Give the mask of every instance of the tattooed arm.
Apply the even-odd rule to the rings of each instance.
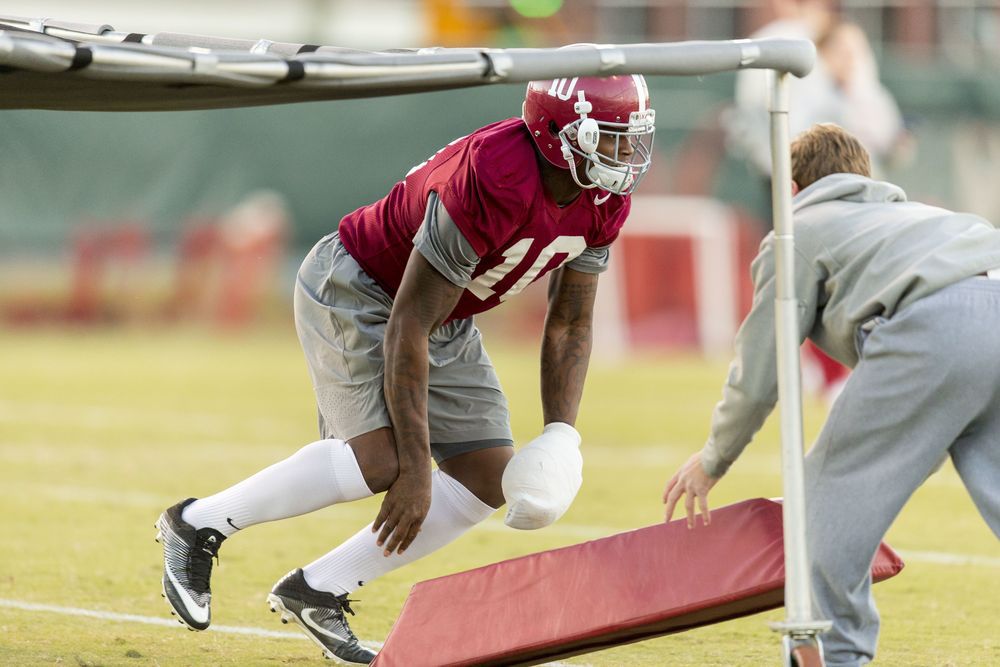
[[[385,549],[387,555],[397,548],[402,554],[416,536],[429,508],[431,496],[431,460],[427,408],[428,386],[428,340],[431,333],[441,325],[457,304],[463,289],[450,282],[434,268],[418,250],[414,249],[408,261],[400,287],[395,298],[384,336],[385,366],[384,393],[393,428],[399,464],[398,476],[386,493],[379,513],[373,525],[373,531],[381,530],[377,543]]]
[[[554,272],[549,282],[549,300],[541,351],[541,389],[544,423],[561,422],[574,425],[578,411],[591,352],[593,307],[599,276],[565,267]]]

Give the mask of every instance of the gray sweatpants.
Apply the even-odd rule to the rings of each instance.
[[[305,258],[297,275],[294,294],[295,323],[317,398],[321,437],[347,439],[391,425],[383,391],[384,371],[383,340],[393,301],[350,255],[334,232],[320,240]],[[428,347],[428,418],[432,454],[437,462],[479,449],[512,445],[507,401],[474,321],[470,318],[444,324],[430,336]]]
[[[972,278],[943,289],[912,304],[892,318],[878,321],[863,343],[862,355],[817,441],[806,457],[807,537],[817,615],[833,621],[833,629],[823,637],[827,666],[862,665],[874,658],[880,620],[870,593],[870,566],[882,537],[913,493],[949,454],[962,480],[991,529],[1000,539],[1000,281]]]

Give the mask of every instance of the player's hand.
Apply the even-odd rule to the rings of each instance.
[[[696,500],[701,510],[704,524],[708,525],[710,521],[710,515],[707,498],[709,492],[717,482],[719,478],[714,478],[705,473],[701,463],[701,456],[699,452],[691,456],[688,460],[673,476],[668,482],[663,497],[663,501],[666,505],[665,520],[670,521],[676,506],[681,497],[685,497],[685,505],[688,527],[693,528],[695,524],[695,504]]]
[[[507,464],[502,477],[501,486],[508,508],[505,518],[505,525],[520,530],[532,530],[546,527],[560,518],[570,507],[582,484],[583,461],[580,450],[581,436],[572,425],[561,422],[553,422],[546,425],[542,434],[520,449]]]
[[[430,469],[413,473],[401,473],[385,494],[380,511],[373,523],[372,533],[380,531],[376,544],[384,548],[383,555],[389,557],[397,548],[400,555],[406,550],[416,537],[429,510],[431,499],[431,480]]]

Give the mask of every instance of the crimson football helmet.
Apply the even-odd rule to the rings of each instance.
[[[522,110],[522,117],[538,149],[551,164],[570,171],[576,183],[583,188],[597,188],[619,195],[631,194],[651,164],[655,114],[649,105],[649,93],[643,75],[617,75],[608,77],[576,77],[529,82]],[[598,151],[602,136],[614,137],[614,150],[609,153]],[[584,167],[589,183],[581,182],[578,172],[579,167]]]

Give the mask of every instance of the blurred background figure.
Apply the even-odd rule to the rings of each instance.
[[[842,21],[831,24],[817,41],[819,61],[828,76],[831,92],[828,109],[816,107],[806,108],[815,114],[813,122],[836,122],[859,138],[872,155],[876,177],[884,164],[902,157],[911,147],[912,137],[905,127],[902,114],[894,98],[879,80],[878,67],[869,41],[861,27],[851,22]]]
[[[876,174],[882,173],[881,165],[908,150],[912,144],[896,101],[879,80],[877,63],[865,33],[857,24],[842,20],[832,11],[830,0],[775,0],[772,4],[776,19],[750,35],[753,39],[780,38],[808,39],[816,43],[818,59],[814,70],[802,79],[792,79],[789,124],[792,137],[817,123],[831,122],[840,125],[859,138],[873,156]],[[724,117],[729,147],[749,161],[761,180],[764,196],[758,199],[756,210],[766,229],[770,229],[770,185],[771,163],[768,104],[769,106],[771,73],[757,70],[745,70],[736,75],[733,109]]]
[[[733,112],[725,118],[731,147],[744,156],[763,177],[769,191],[771,162],[768,107],[770,98],[770,73],[758,70],[745,70],[736,75]],[[773,0],[770,4],[774,19],[749,35],[751,39],[784,38],[809,40],[815,42],[834,25],[835,18],[827,0]],[[791,110],[789,114],[790,134],[794,136],[811,125],[810,121],[818,115],[826,115],[833,104],[834,88],[830,75],[820,59],[808,77],[793,80]],[[761,212],[762,217],[769,213],[769,207]],[[769,219],[764,223],[770,228]]]

